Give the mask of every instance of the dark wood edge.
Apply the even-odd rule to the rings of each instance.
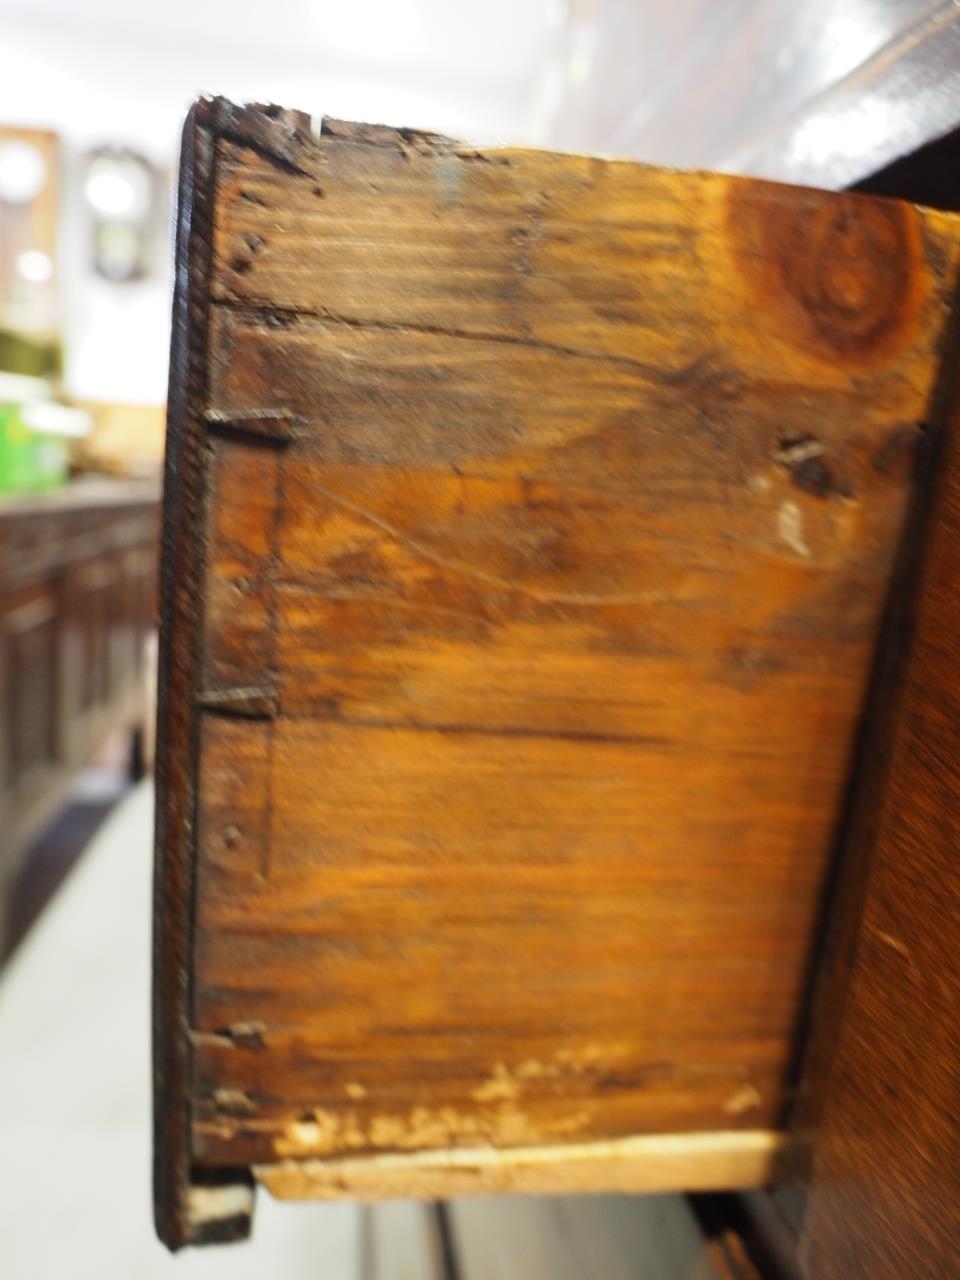
[[[942,136],[935,137],[890,163],[859,180],[851,189],[861,193],[899,199],[941,210],[952,212],[960,211],[960,180],[957,175],[960,162],[960,128],[955,128]]]
[[[208,329],[208,286],[211,252],[216,103],[201,100],[192,107],[183,129],[178,194],[175,269],[160,565],[153,960],[154,1219],[159,1238],[173,1251],[195,1240],[189,1217],[190,1152],[189,1131],[191,956],[193,925],[194,835],[198,741],[193,706],[202,641],[202,621],[198,607],[204,564],[204,432],[197,408],[206,402]]]
[[[956,1033],[958,981],[954,951],[960,876],[955,828],[960,782],[956,688],[958,609],[956,558],[960,528],[960,283],[955,281],[951,338],[943,359],[940,404],[922,522],[917,530],[916,568],[904,606],[905,623],[889,683],[879,691],[877,716],[886,714],[871,752],[865,754],[850,817],[836,928],[841,948],[835,974],[823,972],[811,1042],[811,1092],[806,1118],[808,1210],[801,1227],[799,1257],[805,1277],[957,1276],[956,1207],[958,1203]]]
[[[783,1180],[804,1194],[809,1184],[823,1108],[843,1018],[890,767],[911,659],[930,543],[933,536],[947,440],[955,425],[960,393],[960,281],[952,281],[953,306],[939,352],[937,377],[923,435],[919,442],[911,495],[863,706],[834,845],[835,851],[821,906],[819,938],[808,979],[808,994],[795,1043],[799,1046],[793,1072],[795,1086],[792,1107],[784,1119],[791,1136]]]
[[[727,1280],[802,1280],[796,1256],[796,1239],[786,1223],[781,1221],[767,1194],[761,1191],[736,1193],[699,1193],[688,1196],[687,1201],[707,1242],[707,1254],[716,1271]]]
[[[315,146],[308,115],[272,106],[238,106],[217,97],[198,100],[190,110],[183,130],[178,191],[175,275],[161,538],[153,953],[154,1207],[157,1234],[172,1251],[187,1245],[241,1239],[250,1233],[253,1181],[249,1169],[219,1170],[213,1187],[211,1172],[192,1166],[190,1140],[192,971],[195,901],[195,835],[199,749],[200,677],[203,647],[202,589],[205,574],[207,462],[210,449],[208,379],[210,302],[217,146],[220,137],[253,148],[287,171],[308,173]]]

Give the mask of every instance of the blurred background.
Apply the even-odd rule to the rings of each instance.
[[[172,1263],[153,1241],[148,1212],[148,958],[151,815],[148,774],[151,754],[157,540],[171,298],[172,228],[179,132],[190,101],[204,92],[346,118],[426,128],[476,141],[601,153],[678,167],[703,167],[839,188],[864,183],[899,192],[897,161],[950,136],[960,123],[960,11],[952,0],[489,0],[271,0],[142,0],[0,0],[0,763],[0,1070],[7,1083],[0,1109],[0,1272],[6,1276],[149,1276],[171,1267],[227,1274],[311,1275],[359,1276],[362,1263],[358,1209],[263,1211],[252,1247],[230,1255]],[[603,1275],[713,1276],[698,1222],[676,1197],[651,1209],[594,1208],[591,1230],[616,1243]],[[540,1205],[501,1229],[533,1258],[546,1236],[575,1236],[571,1207]],[[415,1221],[401,1212],[378,1229],[394,1233],[385,1254],[412,1258],[402,1275],[429,1276]],[[571,1245],[515,1275],[597,1275]]]

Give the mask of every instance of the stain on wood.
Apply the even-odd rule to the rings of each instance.
[[[167,695],[193,745],[188,776],[169,774],[160,805],[176,817],[191,794],[195,820],[160,836],[160,878],[193,886],[164,965],[186,964],[190,993],[158,1033],[177,1040],[186,1072],[161,1100],[187,1119],[186,1164],[256,1171],[268,1184],[308,1187],[295,1162],[368,1162],[480,1149],[509,1164],[511,1153],[719,1132],[776,1135],[790,1100],[788,1073],[845,772],[911,483],[910,446],[927,422],[959,252],[952,218],[872,200],[577,157],[471,149],[424,134],[330,122],[316,138],[261,111],[212,103],[193,116],[214,163],[198,177],[212,220],[190,234],[203,238],[204,375],[186,391],[203,496],[193,542],[166,555],[190,558],[199,620],[167,619],[164,662],[181,672]],[[247,421],[297,422],[282,448],[246,429],[209,437],[209,419]],[[241,691],[270,691],[269,716],[223,715]],[[223,1032],[254,1022],[256,1046]]]

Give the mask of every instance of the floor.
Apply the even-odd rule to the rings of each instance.
[[[150,1214],[149,989],[152,787],[144,782],[128,793],[101,824],[84,856],[0,974],[0,1225],[4,1280],[149,1280],[159,1277],[253,1280],[359,1280],[360,1211],[356,1206],[283,1205],[260,1194],[252,1243],[171,1257],[155,1240]]]
[[[115,760],[105,753],[95,764],[81,773],[74,783],[69,802],[37,839],[28,851],[10,887],[9,895],[0,908],[5,911],[5,926],[0,932],[3,941],[0,965],[8,960],[38,920],[46,906],[61,888],[114,806],[131,787],[124,760]]]
[[[132,788],[126,779],[123,756],[106,753],[80,780],[73,804],[45,833],[26,862],[11,902],[14,946],[0,976],[0,1234],[3,1280],[151,1280],[169,1276],[221,1280],[361,1280],[367,1262],[377,1280],[437,1280],[444,1270],[425,1231],[426,1211],[411,1201],[379,1205],[364,1225],[356,1205],[288,1205],[259,1193],[252,1243],[170,1255],[155,1240],[150,1213],[150,936],[153,794],[149,781]],[[449,1236],[460,1280],[716,1280],[710,1249],[684,1197],[493,1197],[449,1203]]]

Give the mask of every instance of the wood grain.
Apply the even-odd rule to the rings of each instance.
[[[960,791],[960,703],[957,692],[960,622],[957,582],[960,565],[960,428],[954,351],[947,364],[948,421],[934,458],[935,478],[918,535],[917,568],[890,659],[881,670],[875,696],[877,733],[864,752],[846,845],[837,911],[817,1001],[806,1070],[802,1136],[814,1145],[808,1205],[801,1241],[801,1262],[809,1280],[842,1280],[855,1274],[890,1280],[908,1275],[940,1280],[956,1276],[960,1232],[960,1057],[958,1053],[960,874],[956,820]]]
[[[910,487],[913,450],[930,408],[959,249],[954,219],[884,202],[572,157],[475,150],[408,131],[335,124],[313,139],[300,118],[212,104],[206,133],[215,169],[201,177],[212,214],[206,273],[191,284],[207,308],[186,428],[202,472],[188,589],[203,621],[173,615],[166,642],[190,678],[167,693],[196,752],[193,781],[169,774],[167,808],[175,817],[178,789],[196,786],[196,819],[184,847],[195,907],[185,929],[191,994],[173,1031],[184,1053],[190,1160],[200,1167],[255,1167],[273,1184],[297,1162],[404,1160],[458,1148],[506,1153],[679,1134],[772,1131],[781,1123],[815,920],[856,720]]]

